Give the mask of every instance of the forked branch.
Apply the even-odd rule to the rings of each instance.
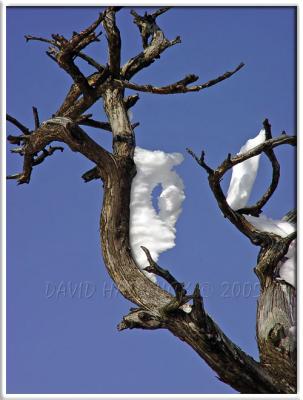
[[[192,150],[187,149],[188,152],[207,173],[210,187],[217,201],[218,205],[224,216],[228,218],[232,224],[246,236],[250,239],[253,244],[260,245],[270,242],[269,235],[273,240],[277,235],[261,232],[248,222],[241,213],[234,210],[230,207],[226,200],[226,197],[221,187],[221,181],[225,174],[234,166],[263,152],[267,153],[273,151],[274,148],[282,145],[287,144],[294,146],[296,145],[296,136],[289,136],[284,134],[275,138],[265,140],[263,143],[255,147],[251,150],[247,152],[239,154],[233,157],[229,154],[219,167],[215,169],[210,168],[205,162],[205,154],[203,151],[200,159],[194,154]],[[257,204],[264,204],[264,197]],[[270,196],[266,194],[265,199],[267,202]],[[273,190],[274,186],[269,190],[269,194]]]
[[[29,183],[33,167],[42,163],[48,157],[52,155],[58,150],[63,151],[63,147],[59,146],[53,146],[45,147],[55,141],[64,142],[74,151],[82,153],[85,157],[89,159],[97,165],[99,169],[99,176],[103,176],[100,171],[110,168],[112,160],[110,154],[104,149],[90,138],[75,122],[68,118],[62,117],[56,117],[43,123],[38,129],[30,135],[18,137],[11,139],[14,143],[18,140],[24,145],[16,152],[24,156],[23,169],[22,173],[10,175],[7,179],[16,179],[19,184]]]
[[[243,214],[251,214],[257,217],[261,212],[263,207],[271,197],[277,187],[279,179],[279,164],[273,150],[275,147],[287,144],[294,146],[296,145],[296,136],[289,136],[285,134],[272,139],[269,121],[267,119],[263,122],[266,133],[266,140],[262,143],[249,151],[233,156],[229,154],[220,166],[215,169],[210,168],[205,161],[205,154],[203,150],[200,158],[195,155],[191,149],[186,150],[207,173],[208,177],[209,185],[221,211],[238,230],[250,239],[252,243],[262,247],[264,251],[260,255],[256,269],[262,285],[266,275],[270,276],[278,263],[287,252],[290,244],[296,236],[296,232],[284,238],[276,234],[268,232],[261,231],[246,219]],[[233,210],[227,202],[226,197],[221,187],[221,181],[226,173],[234,166],[262,153],[263,152],[268,156],[272,163],[273,173],[272,181],[270,187],[257,203],[253,206],[238,210]]]
[[[25,35],[24,38],[25,38],[27,42],[32,41],[38,41],[42,42],[47,43],[59,49],[61,48],[61,46],[60,41],[53,39],[49,39],[41,37],[30,35]],[[84,53],[80,51],[81,52],[77,52],[76,57],[78,57],[82,59],[97,70],[97,71],[101,72],[104,70],[105,66],[100,64],[97,62],[91,57]],[[96,37],[95,41],[99,40]]]
[[[152,64],[157,59],[159,59],[161,54],[168,48],[182,42],[179,36],[172,40],[171,41],[166,38],[163,32],[156,23],[156,18],[168,10],[170,8],[165,7],[151,14],[145,13],[143,17],[138,14],[132,9],[131,13],[134,17],[134,23],[138,26],[141,36],[144,51],[128,61],[121,69],[121,75],[122,79],[129,80],[138,72]]]

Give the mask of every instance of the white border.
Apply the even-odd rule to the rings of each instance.
[[[32,0],[28,2],[25,0],[13,1],[5,0],[0,3],[1,21],[1,72],[2,90],[1,117],[0,126],[2,134],[1,139],[1,219],[2,223],[1,228],[1,290],[2,294],[1,299],[1,362],[0,399],[95,399],[237,399],[243,398],[247,399],[299,399],[302,394],[301,388],[302,384],[302,373],[303,369],[299,367],[299,361],[298,362],[298,393],[294,395],[281,395],[221,394],[161,394],[157,395],[143,394],[37,394],[6,394],[6,184],[6,154],[5,150],[6,146],[6,139],[5,131],[6,121],[5,117],[6,113],[6,62],[6,6],[105,6],[111,4],[129,6],[155,6],[163,4],[167,5],[186,6],[297,6],[298,25],[298,43],[300,43],[301,35],[301,26],[300,22],[301,14],[299,7],[299,1],[285,0],[274,0],[247,2],[239,0],[214,2],[202,2],[198,0],[191,0],[189,4],[179,0],[166,0],[161,2],[132,0],[131,2],[124,0],[118,0],[114,2],[105,1],[101,4],[93,1],[84,4],[82,0],[67,1],[53,0],[49,2],[42,3],[41,0]],[[301,53],[297,45],[297,71],[302,64]],[[300,303],[302,295],[298,301],[298,338],[301,330],[299,312],[301,310]],[[298,99],[297,108],[298,133],[300,130],[300,121],[299,117],[301,109],[300,104]],[[302,352],[302,347],[299,340],[298,347],[298,359],[303,361]],[[298,156],[298,177],[302,176],[302,163]],[[298,76],[298,94],[301,94],[301,81]],[[298,293],[301,287],[299,280],[303,274],[298,273]],[[298,179],[298,205],[299,203],[300,183]],[[299,257],[301,253],[301,244],[299,240]],[[297,224],[300,228],[300,217]]]
[[[269,0],[265,1],[259,0],[252,1],[238,0],[228,1],[230,0],[222,0],[217,2],[196,0],[190,0],[188,3],[184,0],[163,0],[159,1],[151,0],[134,0],[130,1],[126,0],[108,1],[108,0],[100,2],[94,1],[88,1],[84,3],[83,0],[67,0],[63,1],[57,0],[53,0],[44,2],[41,0],[33,0],[29,1],[25,0],[2,0],[0,3],[4,4],[5,7],[10,6],[86,6],[103,7],[108,5],[135,6],[159,6],[163,5],[168,6],[181,6],[185,7],[190,6],[242,6],[299,6],[299,0],[295,1],[291,0]]]
[[[1,68],[2,96],[1,99],[1,124],[0,128],[2,133],[1,138],[1,143],[0,147],[1,153],[1,173],[0,177],[1,181],[1,239],[1,294],[2,292],[1,301],[1,356],[1,392],[0,396],[2,397],[4,392],[6,393],[6,321],[6,183],[6,143],[5,136],[6,105],[6,64],[5,60],[6,48],[6,43],[5,39],[6,35],[6,11],[5,6],[1,3],[1,61],[2,59]]]

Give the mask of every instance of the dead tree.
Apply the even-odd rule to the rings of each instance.
[[[8,135],[9,143],[19,146],[11,151],[20,154],[24,160],[22,172],[8,177],[16,180],[18,184],[29,184],[33,168],[58,150],[63,151],[63,147],[51,146],[53,141],[65,143],[72,151],[80,153],[92,162],[93,168],[81,175],[85,182],[100,180],[104,187],[104,196],[100,222],[100,237],[105,265],[116,286],[124,297],[137,305],[120,322],[117,329],[166,329],[190,346],[218,375],[220,380],[242,393],[294,393],[296,389],[296,347],[288,332],[290,327],[296,325],[296,289],[273,278],[278,263],[286,253],[295,233],[284,238],[274,234],[260,232],[244,218],[244,214],[259,215],[263,206],[268,202],[279,182],[279,164],[273,151],[277,146],[297,144],[295,137],[284,133],[276,137],[272,137],[268,121],[264,122],[267,135],[266,141],[245,154],[233,156],[229,154],[220,166],[214,169],[208,166],[204,159],[204,153],[198,158],[192,151],[188,150],[207,174],[210,188],[224,216],[260,250],[255,271],[261,283],[261,290],[257,313],[257,334],[260,356],[260,363],[254,360],[229,339],[207,313],[204,307],[198,284],[192,294],[187,294],[182,283],[178,282],[171,274],[153,261],[147,248],[143,248],[149,263],[147,270],[165,279],[174,289],[174,296],[148,279],[137,266],[132,256],[129,237],[129,208],[132,180],[136,173],[136,168],[133,160],[135,145],[134,125],[129,120],[128,111],[139,99],[138,94],[125,97],[125,88],[156,94],[171,94],[201,91],[230,77],[242,68],[244,64],[240,64],[235,69],[205,83],[192,85],[199,79],[197,75],[188,75],[179,81],[160,87],[136,84],[133,79],[138,72],[154,63],[166,49],[181,42],[180,36],[169,41],[157,23],[157,18],[167,11],[169,7],[162,8],[150,14],[139,15],[136,11],[130,11],[142,37],[143,50],[121,66],[121,38],[115,15],[122,7],[107,7],[88,28],[68,39],[56,33],[49,39],[27,35],[26,41],[38,40],[50,44],[47,55],[74,80],[60,107],[49,120],[40,123],[37,109],[33,107],[34,123],[33,131],[8,114],[7,119],[21,131],[21,135]],[[263,197],[254,205],[234,212],[228,205],[220,184],[224,174],[234,166],[260,153],[265,153],[272,165],[272,182]],[[100,33],[95,33],[101,24],[104,29],[108,43],[108,64],[102,65],[83,52],[90,43],[100,40]],[[94,141],[80,126],[89,126],[108,131],[112,134],[112,152],[107,151]],[[108,118],[107,122],[95,121],[87,112],[99,99],[103,100],[104,109]],[[75,58],[80,58],[96,69],[89,77],[84,75],[75,63]],[[193,310],[188,314],[179,307],[191,300]],[[285,217],[294,219],[294,212]]]

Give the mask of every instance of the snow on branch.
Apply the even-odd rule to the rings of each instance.
[[[236,165],[232,169],[232,176],[226,200],[230,207],[235,210],[245,207],[249,199],[255,181],[259,166],[260,154]],[[250,215],[244,216],[247,221],[260,231],[263,232],[273,233],[283,238],[295,232],[295,225],[290,222],[283,220],[274,220],[261,213],[258,217]],[[279,275],[281,279],[295,287],[296,240],[293,240],[290,244],[287,254],[285,256],[278,264]],[[239,155],[251,150],[266,140],[266,133],[263,128],[256,137],[247,141],[245,145],[240,150]]]
[[[155,263],[161,253],[175,246],[176,229],[175,226],[182,209],[182,203],[185,198],[183,181],[173,169],[183,161],[183,156],[178,153],[166,153],[162,151],[151,151],[137,147],[135,150],[134,160],[136,165],[137,173],[132,183],[130,210],[130,242],[133,255],[138,266],[142,269],[147,267],[147,263],[146,256],[142,250],[141,246],[148,248]],[[152,202],[152,196],[153,190],[159,185],[161,185],[162,191],[158,199],[159,212],[156,211]],[[151,280],[156,281],[155,275],[145,272]]]
[[[296,146],[296,136],[290,136],[283,132],[280,136],[272,138],[269,123],[267,119],[263,122],[263,128],[257,136],[246,143],[235,156],[229,155],[215,170],[206,164],[204,150],[200,158],[191,150],[187,148],[188,152],[207,173],[210,187],[224,216],[241,232],[250,239],[253,244],[268,249],[260,259],[256,269],[264,275],[265,268],[269,273],[272,267],[279,273],[281,279],[293,286],[295,281],[295,268],[296,236],[295,225],[285,219],[274,221],[261,213],[261,209],[268,201],[276,189],[279,178],[279,165],[273,151],[274,148],[286,144]],[[256,178],[261,153],[265,153],[270,160],[273,168],[273,177],[270,187],[258,202],[252,207],[246,206]],[[226,172],[232,168],[232,177],[227,196],[223,192],[221,182]]]
[[[259,154],[245,161],[234,166],[232,170],[232,175],[230,185],[228,191],[226,200],[230,207],[235,210],[242,208],[246,206],[250,196],[256,177],[259,165],[260,155]],[[242,146],[238,154],[239,155],[244,153],[252,149],[265,141],[265,131],[263,128],[256,137],[247,141],[244,146]]]

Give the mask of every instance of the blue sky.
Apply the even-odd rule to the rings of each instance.
[[[92,166],[87,159],[66,149],[63,154],[57,153],[34,169],[30,185],[16,186],[15,181],[8,181],[7,189],[7,393],[235,393],[232,389],[218,380],[212,370],[189,347],[166,331],[149,332],[137,330],[117,332],[116,326],[131,305],[116,292],[102,262],[98,233],[98,222],[102,199],[102,187],[97,181],[85,185],[79,176]],[[182,153],[186,159],[177,169],[185,184],[186,199],[177,226],[177,246],[160,256],[159,264],[168,268],[192,290],[197,281],[201,285],[207,311],[231,339],[252,356],[258,357],[255,335],[255,318],[258,283],[253,271],[258,250],[223,218],[210,191],[205,174],[184,151],[187,146],[196,151],[205,150],[207,162],[212,166],[218,165],[229,152],[236,153],[244,142],[258,133],[265,117],[269,118],[275,136],[283,130],[291,134],[296,133],[295,28],[295,8],[287,7],[190,7],[186,8],[176,7],[159,18],[159,24],[170,40],[180,34],[183,43],[169,49],[149,68],[134,78],[134,82],[161,84],[172,83],[190,73],[199,74],[201,83],[215,77],[244,61],[246,67],[223,83],[199,93],[168,96],[140,94],[140,100],[133,109],[134,120],[141,123],[136,130],[136,140],[139,147]],[[69,37],[74,30],[80,31],[95,19],[99,9],[95,7],[7,7],[7,111],[28,126],[33,127],[31,107],[36,106],[43,121],[58,109],[71,82],[69,77],[45,55],[46,45],[36,42],[26,44],[23,35],[30,34],[49,37],[51,33],[60,33]],[[264,209],[267,216],[279,218],[292,208],[295,202],[295,154],[293,148],[285,147],[276,151],[281,164],[281,182],[272,200]],[[123,42],[122,56],[123,62],[140,51],[141,40],[127,8],[117,14]],[[269,183],[271,172],[267,159],[262,159],[256,185],[251,200],[257,199]],[[100,43],[93,44],[88,52],[102,63],[106,61],[106,40],[103,34]],[[87,128],[92,137],[110,150],[111,144],[109,133]],[[20,172],[22,159],[8,152],[7,164],[8,173]],[[102,104],[98,102],[92,109],[95,118],[105,120]],[[9,124],[7,134],[16,134],[17,130]],[[84,71],[90,73],[91,69],[79,62]],[[228,188],[228,178],[222,184]]]

